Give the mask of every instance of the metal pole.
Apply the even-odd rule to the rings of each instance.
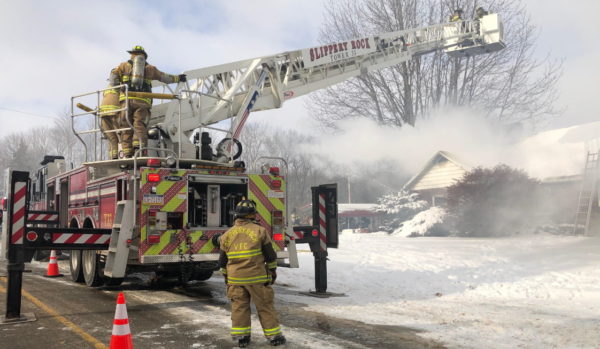
[[[318,250],[313,252],[315,260],[315,288],[317,293],[326,293],[327,289],[327,251],[322,251]],[[319,248],[317,245],[317,249]]]
[[[19,262],[13,263],[9,262],[7,266],[8,280],[6,302],[6,310],[5,320],[6,322],[18,320],[21,318],[21,301],[22,277],[24,269],[24,262]]]

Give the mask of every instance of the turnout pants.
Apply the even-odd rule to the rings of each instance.
[[[276,335],[282,333],[274,306],[274,291],[270,285],[258,284],[253,284],[249,285],[227,285],[227,297],[232,301],[231,310],[231,317],[232,321],[231,336],[236,337],[243,336],[251,334],[251,301],[254,303],[258,313],[258,317],[262,327],[264,335],[268,338]]]
[[[105,115],[101,117],[101,123],[100,127],[109,144],[109,159],[118,159],[118,145],[119,141],[118,136],[116,132],[106,132],[113,130],[118,129],[120,124],[118,115]]]
[[[131,157],[133,154],[133,148],[143,148],[147,146],[147,132],[146,125],[150,116],[150,111],[151,105],[140,100],[130,99],[128,112],[124,110],[121,114],[120,124],[121,122],[121,128],[130,128],[130,122],[135,131],[123,131],[122,138],[122,147],[125,156]]]

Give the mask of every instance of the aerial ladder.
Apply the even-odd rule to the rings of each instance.
[[[432,52],[442,50],[452,57],[466,57],[499,51],[506,47],[503,41],[503,26],[498,14],[489,14],[480,19],[466,20],[386,33],[262,57],[204,68],[184,71],[188,78],[188,85],[180,84],[174,88],[155,81],[153,87],[162,87],[164,91],[179,96],[180,100],[154,105],[150,127],[160,128],[164,147],[176,149],[183,158],[194,156],[195,150],[191,135],[196,129],[209,128],[224,120],[231,119],[230,129],[224,129],[229,139],[237,139],[251,111],[258,111],[279,108],[287,101],[373,71],[395,65]]]

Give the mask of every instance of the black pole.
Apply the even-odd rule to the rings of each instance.
[[[313,253],[315,261],[315,287],[317,293],[326,293],[327,289],[327,251],[315,251]]]
[[[6,312],[5,317],[6,321],[15,320],[19,320],[21,317],[21,307],[22,285],[24,267],[24,263],[8,263],[7,268],[8,276],[8,280],[6,302]]]

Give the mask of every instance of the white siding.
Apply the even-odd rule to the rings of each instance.
[[[412,190],[422,190],[440,188],[445,188],[450,186],[456,182],[456,180],[460,179],[466,171],[457,165],[450,161],[443,159],[442,161],[436,164],[421,178],[417,181]]]

